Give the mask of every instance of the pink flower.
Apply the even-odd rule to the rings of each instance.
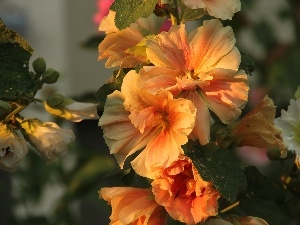
[[[146,38],[148,35],[155,34],[159,33],[163,23],[165,22],[165,19],[159,18],[153,14],[147,18],[140,18],[137,22],[132,24],[128,27],[126,29],[120,30],[117,29],[114,22],[115,16],[115,12],[110,11],[107,17],[105,17],[99,27],[99,31],[104,31],[107,35],[103,41],[100,44],[98,48],[99,52],[98,60],[109,58],[105,64],[106,67],[118,67],[129,68],[134,67],[139,64],[146,64],[148,61],[145,49]]]
[[[240,0],[183,0],[183,3],[189,7],[193,9],[199,8],[203,8],[208,11],[209,15],[225,20],[226,19],[232,19],[233,15],[237,12],[241,10],[241,4]]]
[[[156,66],[145,66],[140,72],[139,82],[142,87],[153,93],[157,93],[163,90],[169,90],[175,97],[178,96],[191,100],[194,104],[197,110],[196,123],[190,138],[194,139],[198,138],[201,144],[208,144],[210,137],[210,122],[211,120],[209,110],[213,111],[220,119],[223,123],[228,124],[232,123],[241,113],[241,108],[246,103],[248,92],[247,77],[243,71],[238,71],[240,60],[240,54],[238,50],[235,46],[235,39],[231,27],[223,27],[220,21],[216,20],[204,21],[203,26],[194,30],[187,36],[184,25],[174,26],[167,32],[163,32],[148,41],[148,47],[146,51],[148,59]]]
[[[218,205],[217,199],[221,196],[213,187],[212,183],[202,180],[198,172],[193,165],[191,159],[182,155],[178,160],[172,163],[172,165],[162,170],[160,176],[156,177],[152,183],[152,190],[155,196],[157,203],[165,207],[166,210],[172,218],[180,221],[189,225],[196,224],[206,220],[208,217],[217,215]]]
[[[103,18],[108,15],[109,9],[111,5],[114,1],[115,0],[98,0],[97,4],[98,8],[98,12],[93,16],[94,23],[97,25],[99,25]]]
[[[135,171],[142,176],[153,178],[159,168],[169,166],[173,161],[177,160],[178,156],[183,155],[183,150],[181,146],[188,142],[187,137],[193,129],[196,111],[191,101],[184,99],[174,99],[170,92],[164,92],[154,95],[136,86],[138,76],[135,71],[130,71],[125,77],[122,85],[121,92],[117,91],[108,96],[104,109],[104,112],[98,123],[103,129],[106,142],[110,149],[111,154],[114,154],[121,168],[122,168],[125,160],[128,156],[139,150],[146,148],[132,161],[132,165]]]
[[[127,187],[115,187],[111,188],[103,188],[99,191],[99,195],[112,206],[112,213],[110,217],[110,225],[166,225],[166,213],[163,207],[159,205],[155,202],[154,197],[150,189],[146,189]]]

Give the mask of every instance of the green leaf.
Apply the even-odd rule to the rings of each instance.
[[[246,74],[251,75],[252,75],[252,71],[253,73],[255,69],[255,64],[253,60],[244,52],[240,51],[241,55],[241,62],[239,68],[240,70],[244,70]]]
[[[112,77],[110,82],[105,84],[101,87],[99,89],[95,94],[95,96],[99,103],[99,107],[102,108],[103,108],[106,101],[107,94],[108,95],[112,93],[116,90],[121,90],[121,86],[123,81],[123,79],[128,71],[130,70],[126,69],[121,69],[119,70],[115,70]]]
[[[198,147],[186,154],[192,159],[195,166],[200,174],[204,180],[212,182],[224,198],[231,202],[235,201],[237,196],[240,191],[246,189],[246,179],[242,169],[240,167],[240,163],[238,159],[228,150],[219,149],[214,144],[207,144],[209,145]]]
[[[245,197],[241,199],[240,198],[240,203],[239,205],[242,210],[248,215],[249,215],[261,218],[265,220],[271,225],[276,225],[291,224],[289,219],[288,217],[279,206],[272,202],[264,201],[262,200]]]
[[[123,181],[124,185],[129,186],[134,182],[134,179],[136,175],[135,171],[131,168],[130,168],[128,173],[122,177],[122,183]]]
[[[32,97],[35,90],[35,83],[33,79],[29,73],[29,60],[31,56],[31,53],[25,50],[17,43],[0,43],[0,99],[5,100],[15,100],[21,98],[28,99]]]
[[[248,185],[247,191],[251,197],[260,199],[265,200],[277,202],[283,202],[284,200],[284,189],[283,185],[272,180],[264,176],[259,172],[257,168],[256,168],[252,166],[250,167],[245,168],[245,173]]]
[[[21,98],[25,99],[30,98],[35,90],[35,83],[29,73],[29,60],[33,51],[32,47],[16,32],[11,30],[6,27],[0,18],[0,99],[5,100],[15,100]]]
[[[26,51],[32,54],[33,50],[31,46],[29,45],[27,41],[16,32],[7,28],[1,19],[0,17],[0,43],[17,43]]]
[[[145,18],[151,15],[157,3],[157,0],[115,0],[110,9],[111,10],[116,12],[115,23],[116,27],[120,30],[127,28],[129,25],[135,22],[140,18]]]
[[[200,8],[198,9],[192,9],[188,7],[180,0],[176,3],[178,3],[178,10],[179,18],[182,23],[187,21],[191,21],[196,20],[200,18],[205,15],[207,15],[207,12]]]

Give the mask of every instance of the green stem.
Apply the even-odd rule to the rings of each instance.
[[[7,123],[13,116],[14,118],[14,114],[15,115],[24,109],[26,106],[22,105],[18,105],[17,103],[17,108],[15,109],[7,116],[6,117],[3,121],[3,123]]]
[[[174,0],[174,4],[175,8],[174,15],[172,13],[171,16],[172,25],[178,25],[180,24],[180,20],[178,10],[179,10],[178,7],[177,0]]]
[[[35,102],[44,103],[44,100],[38,98],[34,98],[33,101]]]
[[[224,213],[239,205],[239,201],[235,203],[220,211],[220,213]]]

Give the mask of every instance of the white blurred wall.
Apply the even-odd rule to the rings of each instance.
[[[111,76],[111,72],[105,69],[102,62],[97,61],[98,54],[97,50],[84,49],[80,47],[80,43],[97,32],[97,26],[93,24],[92,17],[97,10],[96,5],[96,0],[4,0],[0,0],[0,15],[7,25],[21,33],[34,49],[34,53],[32,59],[39,57],[43,57],[46,61],[48,67],[52,67],[60,72],[61,76],[56,85],[58,92],[72,96],[78,96],[87,92],[94,92]]]

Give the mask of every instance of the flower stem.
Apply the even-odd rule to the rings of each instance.
[[[175,8],[174,13],[175,14],[171,13],[171,17],[172,25],[178,25],[180,24],[180,20],[178,10],[179,10],[177,2],[177,0],[173,0]]]
[[[3,123],[7,123],[12,117],[21,111],[27,106],[23,105],[18,105],[17,103],[17,108],[15,109],[8,115],[6,117],[3,121]]]
[[[239,205],[239,201],[237,202],[236,202],[231,205],[220,211],[220,213],[224,213]]]
[[[35,102],[44,103],[44,100],[38,98],[34,98],[33,101]]]

